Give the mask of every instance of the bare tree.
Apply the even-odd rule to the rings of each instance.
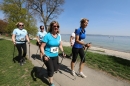
[[[58,17],[58,14],[59,16],[62,11],[63,13],[63,9],[60,7],[64,4],[64,0],[27,0],[27,1],[30,11],[37,15],[37,16],[40,20],[41,23],[42,21],[44,25],[47,32],[47,27],[49,22],[54,19]]]

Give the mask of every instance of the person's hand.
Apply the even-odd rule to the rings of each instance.
[[[16,45],[16,42],[13,42],[14,45]]]
[[[28,41],[29,46],[30,45],[30,41]]]
[[[85,47],[89,48],[91,45],[91,43],[87,43],[86,45],[85,43]]]
[[[41,45],[40,41],[39,43],[38,41],[39,45]]]
[[[66,55],[63,51],[62,54],[64,58]]]
[[[49,56],[48,58],[45,54],[43,57],[45,61],[48,61],[49,60]]]

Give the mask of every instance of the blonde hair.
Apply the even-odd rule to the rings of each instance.
[[[89,21],[89,20],[85,18],[83,18],[80,20],[80,24],[81,24],[87,21],[88,23]]]
[[[56,24],[60,27],[58,22],[56,21],[52,21],[49,26],[48,31],[49,32],[51,33],[53,28],[51,27],[55,24]],[[59,29],[58,28],[57,35],[59,33]]]
[[[19,27],[19,23],[22,23],[24,26],[24,23],[22,22],[18,22],[17,21],[16,26]]]

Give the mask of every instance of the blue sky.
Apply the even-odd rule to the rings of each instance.
[[[87,28],[86,29],[87,34],[94,34],[111,35],[115,35],[130,36],[130,23],[129,25],[130,17],[130,0],[65,0],[65,4],[63,6],[64,12],[61,13],[57,19],[54,19],[59,22],[60,26],[60,33],[63,34],[69,34],[73,32],[76,27],[77,29],[80,25],[80,22],[81,18],[87,18],[89,19],[89,23]],[[0,18],[2,18],[4,16],[0,11]],[[38,22],[37,26],[39,27],[42,24]]]
[[[83,18],[88,18],[90,20],[87,28],[86,29],[87,33],[90,34],[95,34],[112,35],[129,35],[130,37],[130,0],[66,0],[66,2],[64,6],[64,11],[60,16],[58,19],[59,22],[61,26],[61,33],[70,33],[74,31],[74,29],[79,27],[80,23],[80,19]]]

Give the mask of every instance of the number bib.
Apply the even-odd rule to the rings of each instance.
[[[25,41],[25,38],[22,38],[19,40],[24,41]]]
[[[58,51],[58,47],[51,47],[50,49],[52,53],[57,53]]]

